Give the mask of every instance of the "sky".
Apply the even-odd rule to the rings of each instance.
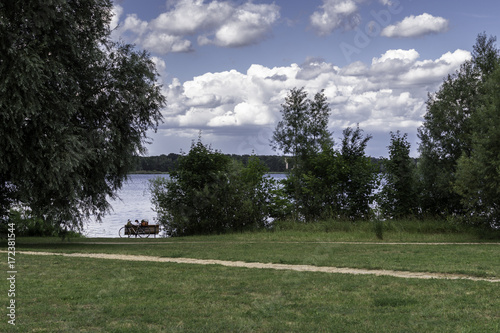
[[[131,43],[149,52],[160,75],[159,81],[168,104],[162,111],[164,120],[156,132],[149,132],[153,144],[147,145],[148,155],[188,152],[192,142],[197,139],[201,130],[202,142],[228,154],[282,154],[272,150],[269,143],[276,125],[281,119],[281,105],[292,88],[304,88],[311,98],[323,89],[331,110],[328,127],[336,144],[340,144],[343,128],[359,126],[366,135],[372,135],[365,152],[372,157],[388,156],[391,132],[407,133],[412,156],[418,157],[417,129],[422,125],[429,93],[436,92],[448,74],[452,74],[471,57],[472,48],[479,33],[500,37],[500,0],[337,0],[115,0],[111,25],[113,39]]]

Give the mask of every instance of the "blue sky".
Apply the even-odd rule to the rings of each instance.
[[[163,110],[164,120],[157,133],[149,133],[154,142],[148,146],[149,156],[188,150],[201,129],[203,142],[226,153],[245,154],[274,154],[268,142],[280,117],[280,106],[289,90],[294,87],[304,87],[311,96],[323,88],[332,110],[329,125],[335,141],[339,143],[343,128],[357,125],[373,138],[367,146],[367,155],[386,156],[391,130],[408,133],[413,157],[418,155],[417,128],[421,125],[428,93],[436,91],[446,75],[453,72],[469,58],[477,34],[484,31],[489,35],[500,36],[500,2],[496,0],[311,0],[307,1],[187,0],[115,0],[112,37],[136,44],[137,48],[148,50],[157,65],[168,106]]]

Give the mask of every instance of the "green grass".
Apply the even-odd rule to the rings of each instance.
[[[328,220],[311,223],[304,223],[289,221],[277,222],[275,226],[276,230],[281,231],[296,232],[310,234],[326,233],[338,238],[342,238],[345,240],[369,240],[382,239],[392,241],[460,241],[484,241],[488,239],[493,239],[500,240],[500,231],[485,230],[466,225],[453,220],[419,219],[399,219],[401,220],[371,221],[359,221],[357,222],[337,220]]]
[[[400,270],[422,272],[458,273],[482,277],[500,277],[500,265],[497,261],[500,245],[493,244],[471,245],[452,244],[444,245],[404,244],[350,244],[303,242],[291,242],[253,241],[249,242],[235,241],[228,241],[226,237],[205,237],[211,240],[206,242],[202,240],[185,242],[172,242],[168,240],[161,240],[156,244],[143,244],[135,242],[127,244],[115,244],[69,243],[56,240],[52,243],[30,244],[19,242],[18,249],[54,252],[113,253],[139,255],[147,255],[163,257],[182,257],[202,259],[214,259],[253,262],[296,264],[374,269]]]
[[[498,332],[500,328],[498,285],[486,282],[402,279],[398,278],[281,271],[194,265],[145,263],[92,259],[19,255],[17,327],[12,332],[340,332]],[[0,331],[9,331],[5,321],[0,324]],[[2,294],[2,304],[7,296]]]
[[[425,280],[385,277],[224,267],[217,265],[194,265],[28,255],[17,253],[16,259],[17,278],[16,282],[17,326],[7,326],[7,316],[0,324],[0,332],[308,332],[500,332],[500,284],[480,281],[454,280]],[[18,238],[16,245],[17,251],[84,252],[151,255],[163,257],[182,257],[327,266],[467,274],[482,277],[500,277],[499,241],[472,245],[465,242],[485,242],[476,234],[459,230],[452,231],[414,232],[407,226],[385,227],[382,241],[377,237],[372,225],[335,226],[338,230],[302,232],[299,226],[284,227],[276,231],[164,239],[73,239],[69,242],[54,238]],[[0,304],[7,304],[7,282],[4,292],[0,292]],[[424,243],[436,241],[463,243],[434,245]],[[7,273],[6,257],[1,269]],[[2,240],[0,247],[7,249]],[[388,244],[397,241],[405,244]]]

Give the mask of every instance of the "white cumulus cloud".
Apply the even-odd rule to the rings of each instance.
[[[213,29],[219,26],[234,13],[234,8],[232,4],[225,2],[213,1],[207,4],[202,0],[181,0],[170,10],[161,14],[155,19],[151,21],[151,29],[158,30],[175,35],[189,35],[194,34],[201,30],[209,29]]]
[[[317,58],[310,58],[305,63],[273,68],[255,64],[244,73],[235,70],[204,74],[182,83],[175,79],[165,89],[168,105],[164,112],[165,122],[162,128],[182,128],[189,130],[200,129],[214,133],[221,130],[239,129],[234,131],[235,135],[264,127],[272,128],[280,117],[281,105],[290,89],[296,87],[304,87],[311,96],[323,88],[332,111],[329,127],[338,133],[343,127],[359,125],[369,131],[386,132],[398,130],[415,130],[420,125],[425,109],[425,103],[428,91],[436,91],[445,76],[455,71],[466,60],[470,59],[470,52],[461,50],[447,53],[436,59],[427,59],[421,60],[418,52],[412,49],[406,50],[397,49],[388,51],[373,59],[371,65],[358,62],[341,68]]]
[[[380,58],[373,58],[372,61],[372,65],[381,64],[379,63],[384,63],[387,61],[395,60],[399,60],[405,63],[412,63],[419,57],[419,53],[414,49],[406,50],[398,49],[396,50],[389,50],[382,54]]]
[[[188,52],[192,50],[191,44],[190,40],[182,39],[182,37],[159,32],[152,32],[144,37],[140,42],[141,46],[146,49],[154,53],[162,55],[172,52]]]
[[[413,85],[431,84],[431,82],[439,82],[450,73],[457,69],[466,61],[471,59],[471,55],[470,52],[463,50],[457,50],[454,52],[447,52],[439,58],[435,60],[428,60],[418,61],[412,66],[411,70],[401,74],[400,76],[402,84]]]
[[[426,13],[416,16],[412,15],[393,25],[389,25],[382,30],[381,35],[387,37],[420,37],[425,35],[446,32],[449,26],[449,21],[442,17],[436,17]]]
[[[192,43],[189,37],[194,36],[200,45],[212,44],[224,47],[237,47],[255,44],[269,37],[272,33],[273,26],[280,17],[280,8],[274,4],[255,4],[251,1],[241,4],[228,1],[181,0],[172,5],[168,10],[149,22],[141,20],[136,14],[130,14],[122,19],[123,9],[120,5],[114,5],[112,26],[117,27],[113,35],[115,38],[121,37],[128,41],[136,44],[156,54],[163,55],[173,52],[188,52],[193,51]]]
[[[318,11],[315,11],[310,17],[310,23],[319,35],[327,35],[331,33],[335,30],[341,28],[348,30],[356,28],[360,22],[360,16],[358,11],[358,7],[355,0],[323,0],[323,4]]]
[[[234,47],[243,46],[256,43],[264,39],[269,36],[272,30],[272,26],[280,16],[279,11],[279,7],[274,4],[262,4],[258,5],[251,3],[246,3],[239,8],[229,19],[217,28],[212,39],[206,36],[200,36],[198,40],[200,45],[209,44],[213,44],[226,47]]]

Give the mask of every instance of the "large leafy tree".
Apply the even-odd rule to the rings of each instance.
[[[327,129],[330,110],[325,96],[323,91],[319,92],[315,95],[313,100],[308,99],[307,94],[303,88],[299,89],[295,88],[290,90],[281,109],[282,119],[277,125],[272,137],[272,146],[274,150],[280,150],[285,154],[292,154],[295,167],[300,168],[306,163],[309,156],[321,151],[326,147],[332,143],[331,134]]]
[[[473,49],[473,58],[469,61],[465,62],[455,74],[449,75],[440,88],[435,94],[430,94],[427,103],[427,112],[424,117],[424,123],[419,129],[418,134],[421,141],[419,148],[421,155],[419,166],[419,175],[422,186],[422,198],[421,203],[424,214],[437,215],[457,214],[463,212],[460,196],[453,189],[458,159],[463,155],[470,156],[472,151],[472,127],[471,118],[477,111],[481,103],[484,82],[489,74],[493,71],[493,65],[500,55],[494,44],[496,38],[492,37],[488,38],[485,34],[479,34]]]
[[[293,199],[295,207],[295,219],[303,218],[307,219],[311,216],[310,212],[318,211],[315,206],[311,206],[311,196],[304,182],[308,180],[305,176],[315,168],[314,161],[321,152],[329,150],[334,143],[328,130],[328,122],[330,109],[323,91],[316,93],[312,101],[308,98],[304,88],[290,90],[281,109],[282,119],[277,125],[273,135],[272,143],[273,149],[280,150],[285,154],[292,154],[293,168],[285,183],[285,190]]]
[[[486,82],[482,105],[472,118],[473,129],[472,142],[472,152],[469,156],[464,154],[458,161],[455,189],[462,197],[462,202],[466,208],[468,222],[493,227],[500,227],[500,98],[499,94],[500,88],[500,63],[496,64],[496,69],[488,78]]]
[[[375,167],[372,163],[370,158],[365,155],[365,151],[368,141],[373,137],[369,135],[364,136],[362,131],[357,125],[356,129],[349,127],[344,130],[340,153],[337,163],[338,177],[338,196],[337,205],[341,217],[351,219],[367,219],[371,217],[371,210],[370,205],[374,199],[373,192],[377,184],[377,175]]]
[[[147,141],[146,131],[156,128],[161,118],[160,110],[166,102],[156,82],[158,73],[147,53],[135,51],[133,47],[112,42],[109,36],[112,5],[111,0],[33,0],[29,1],[1,1],[0,7],[0,118],[0,197],[4,214],[13,200],[30,207],[33,215],[58,223],[65,222],[77,228],[91,213],[101,217],[109,208],[107,197],[114,197],[134,162],[134,156],[142,152]]]
[[[335,150],[333,146],[320,152],[309,161],[308,171],[301,175],[302,183],[301,211],[306,220],[312,220],[328,218],[346,219],[353,220],[370,218],[371,214],[370,205],[373,199],[373,193],[377,180],[375,169],[369,158],[365,156],[365,148],[371,136],[364,136],[362,131],[359,127],[353,128],[348,127],[343,132],[343,136],[339,150]]]
[[[284,191],[293,202],[294,206],[294,219],[308,222],[327,217],[355,219],[369,218],[371,210],[370,205],[373,199],[373,192],[376,182],[376,174],[369,158],[365,156],[365,148],[371,136],[364,136],[359,126],[354,129],[349,127],[344,130],[340,150],[335,150],[331,134],[328,130],[328,124],[330,109],[323,91],[316,93],[313,100],[308,99],[306,92],[302,89],[291,89],[282,106],[282,120],[278,123],[273,136],[273,147],[282,151],[286,154],[292,154],[294,159],[294,167],[284,183]]]

